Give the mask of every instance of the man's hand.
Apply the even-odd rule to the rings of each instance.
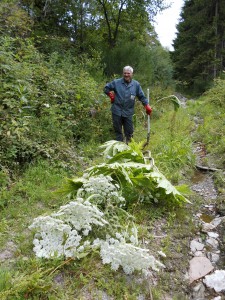
[[[152,112],[152,109],[148,103],[147,105],[145,105],[146,112],[149,116]]]
[[[115,96],[114,92],[110,91],[108,94],[109,98],[110,96],[111,103],[113,103],[115,98]]]

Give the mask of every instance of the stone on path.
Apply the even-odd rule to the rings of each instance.
[[[204,244],[201,243],[195,240],[192,240],[190,244],[190,246],[192,253],[195,253],[196,251],[200,251],[204,249]]]
[[[190,262],[190,266],[188,274],[189,274],[189,280],[191,284],[194,281],[203,277],[212,271],[214,268],[209,259],[205,257],[193,257]]]
[[[206,244],[212,248],[212,249],[217,250],[219,245],[219,243],[216,239],[212,238],[210,238],[206,240]]]
[[[223,217],[217,217],[210,223],[216,227],[221,224],[221,223],[225,218]]]
[[[211,238],[217,239],[219,236],[219,234],[215,232],[208,232],[208,236]]]
[[[207,287],[212,288],[217,292],[220,292],[225,291],[225,270],[216,270],[213,274],[205,276],[205,279],[203,281],[206,285]]]
[[[203,283],[201,282],[197,284],[193,289],[192,298],[195,299],[205,299],[205,287]]]
[[[16,245],[11,241],[10,241],[6,243],[5,248],[6,249],[2,250],[0,248],[0,262],[5,260],[10,259],[14,257],[14,254],[16,250]]]
[[[216,228],[216,226],[215,225],[210,223],[205,223],[205,221],[202,225],[202,230],[201,231],[205,233],[206,233]]]
[[[3,250],[5,251],[0,252],[0,261],[4,261],[4,260],[13,258],[13,254],[14,256],[13,252],[12,252],[8,250]]]
[[[212,263],[213,265],[219,261],[220,257],[219,253],[220,253],[221,252],[217,251],[215,252],[219,252],[218,253],[212,252],[208,252],[206,256]]]

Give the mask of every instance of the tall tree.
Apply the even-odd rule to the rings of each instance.
[[[101,11],[104,23],[106,24],[105,28],[108,39],[108,44],[109,48],[115,47],[118,41],[119,35],[125,31],[127,35],[130,35],[133,40],[136,36],[136,39],[143,36],[143,34],[149,26],[150,21],[156,14],[160,10],[162,10],[166,7],[163,0],[146,0],[148,1],[140,0],[119,0],[115,1],[105,0],[97,0],[99,11]]]
[[[34,34],[45,35],[53,37],[58,36],[68,38],[73,45],[79,45],[83,51],[88,44],[86,40],[90,38],[90,32],[96,39],[99,43],[99,37],[101,37],[101,42],[108,45],[109,49],[115,47],[118,41],[120,34],[126,32],[131,35],[136,39],[143,36],[141,32],[145,32],[149,25],[150,20],[155,16],[158,11],[162,10],[166,7],[165,0],[77,0],[67,0],[63,1],[57,0],[21,0],[21,5],[27,10],[34,21]],[[90,40],[94,44],[94,38]],[[97,43],[92,46],[99,46]]]
[[[151,63],[152,57],[150,46],[157,44],[155,32],[151,22],[157,12],[164,9],[166,0],[67,0],[63,1],[57,0],[20,0],[22,7],[25,8],[33,20],[34,24],[32,33],[36,39],[41,50],[49,53],[52,51],[64,52],[65,49],[70,49],[77,55],[83,54],[91,56],[97,52],[102,57],[102,62],[105,66],[105,74],[109,76],[121,71],[122,67],[125,63],[134,65],[137,71],[142,64],[140,58],[145,59],[145,67],[152,71]]]
[[[177,28],[178,32],[177,37],[174,42],[174,52],[171,54],[175,65],[175,78],[184,83],[189,87],[200,93],[204,91],[215,77],[220,75],[224,67],[224,63],[225,55],[223,50],[225,38],[225,0],[186,0],[181,14],[181,18]]]

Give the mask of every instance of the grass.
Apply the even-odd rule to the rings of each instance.
[[[225,124],[224,120],[225,112],[225,87],[224,80],[218,79],[220,80],[216,80],[214,86],[207,92],[195,101],[190,101],[188,108],[189,113],[191,118],[196,120],[198,124],[197,130],[195,132],[193,138],[197,141],[204,143],[207,151],[213,157],[213,161],[206,162],[206,164],[213,164],[219,168],[224,168],[224,160],[223,156],[225,149]]]
[[[157,166],[160,170],[173,184],[177,184],[183,176],[183,172],[189,172],[195,163],[195,158],[192,152],[192,138],[191,133],[194,129],[194,123],[190,118],[186,109],[180,109],[175,112],[172,105],[166,102],[164,105],[163,102],[159,108],[157,105],[151,118],[150,127],[151,129],[149,146],[144,149],[150,150]],[[147,136],[146,122],[146,118],[143,117],[142,113],[138,113],[136,117],[138,126],[137,131],[133,137],[138,141],[145,141]]]
[[[113,295],[120,299],[134,299],[140,293],[141,285],[132,283],[127,284],[127,279],[123,272],[114,273],[108,266],[102,266],[99,255],[93,254],[79,261],[71,260],[66,261],[62,260],[52,260],[36,259],[32,250],[32,233],[28,230],[28,226],[32,223],[33,218],[43,214],[50,214],[56,208],[66,203],[69,199],[62,199],[60,195],[56,191],[62,184],[65,178],[68,174],[63,170],[52,166],[46,161],[40,161],[35,164],[30,166],[18,180],[11,187],[6,193],[4,190],[4,205],[1,210],[0,235],[0,240],[1,254],[9,250],[11,260],[5,259],[2,264],[0,275],[0,295],[2,300],[7,299],[72,299],[85,299],[89,293],[95,294],[97,299],[101,296],[102,290],[109,295]],[[65,292],[65,285],[67,288]]]
[[[10,186],[9,191],[4,189],[1,195],[1,200],[2,202],[0,228],[1,228],[0,244],[3,248],[9,238],[17,244],[21,245],[23,239],[25,244],[29,239],[27,241],[27,228],[32,221],[34,217],[40,214],[51,212],[52,208],[62,205],[64,200],[59,197],[54,191],[61,185],[67,173],[61,169],[55,168],[49,165],[47,161],[39,161],[34,165],[30,166],[20,178]]]
[[[156,275],[157,284],[143,279],[138,273],[128,277],[120,270],[114,273],[108,265],[102,265],[98,253],[92,253],[81,260],[45,259],[37,259],[34,255],[32,241],[33,237],[28,227],[32,222],[33,218],[43,214],[50,214],[62,205],[68,202],[68,198],[63,198],[57,191],[61,186],[67,176],[80,176],[88,166],[101,163],[102,158],[96,145],[85,144],[79,148],[80,163],[75,168],[77,174],[69,174],[68,170],[49,163],[48,161],[39,161],[30,165],[20,175],[10,176],[8,169],[0,173],[1,192],[0,196],[0,256],[1,260],[0,277],[0,299],[5,300],[20,300],[24,299],[41,300],[103,299],[107,295],[119,300],[136,300],[139,295],[143,295],[148,299],[161,300],[165,294],[171,295],[173,300],[185,299],[189,289],[184,286],[182,270],[186,270],[188,261],[178,255],[188,256],[189,242],[191,236],[197,232],[192,217],[193,213],[198,207],[200,200],[194,193],[187,196],[193,204],[184,207],[172,208],[165,206],[135,203],[129,207],[129,212],[134,215],[139,231],[139,236],[144,245],[154,254],[159,250],[164,250],[167,255],[163,262],[166,266],[166,270]],[[151,151],[156,165],[165,176],[175,184],[189,183],[194,170],[195,159],[192,153],[192,142],[201,141],[207,143],[207,149],[213,153],[221,153],[224,146],[222,139],[218,139],[215,149],[212,147],[216,128],[220,134],[224,134],[224,118],[215,118],[219,111],[218,106],[215,116],[213,103],[204,104],[204,99],[188,104],[187,109],[181,109],[175,113],[165,105],[161,108],[155,108],[155,114],[151,119],[151,134],[150,143],[147,149]],[[146,120],[141,111],[137,112],[137,118],[134,139],[138,142],[146,140]],[[204,123],[196,133],[193,120],[195,116],[204,118]],[[220,172],[215,177],[217,184],[223,193],[224,174]],[[8,258],[2,258],[8,252]],[[220,115],[223,115],[223,107]]]

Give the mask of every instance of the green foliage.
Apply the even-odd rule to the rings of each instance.
[[[219,170],[213,174],[213,179],[217,190],[219,194],[220,194],[224,195],[225,193],[225,176],[222,170]]]
[[[136,144],[133,140],[128,146],[122,142],[110,141],[100,147],[105,149],[104,154],[107,159],[107,162],[92,167],[86,170],[87,176],[100,176],[98,175],[110,176],[119,185],[122,192],[122,196],[130,203],[137,201],[143,201],[143,200],[159,202],[164,201],[169,205],[174,203],[177,204],[188,201],[183,195],[179,193],[165,177],[159,171],[154,164],[154,160],[151,156],[146,159],[141,151],[141,144]],[[85,179],[76,178],[68,181],[71,182],[65,191],[75,193],[84,184]]]
[[[173,66],[171,58],[169,52],[160,46],[155,45],[157,46],[151,48],[152,55],[152,59],[153,79],[153,86],[155,87],[159,87],[162,89],[160,90],[165,90],[170,87],[171,88],[173,88],[174,84],[173,79]],[[145,67],[145,66],[143,65],[140,71],[146,68]],[[143,64],[144,64],[144,60],[143,59]]]
[[[146,201],[148,203],[161,201],[169,207],[174,206],[189,202],[159,171],[155,166],[149,152],[148,163],[141,151],[141,145],[132,141],[129,146],[120,142],[110,141],[101,147],[104,149],[104,154],[108,162],[87,169],[80,180],[76,178],[69,181],[69,186],[71,190],[67,189],[66,193],[73,201],[66,205],[60,207],[59,211],[48,216],[41,216],[35,219],[33,223],[29,228],[35,230],[34,249],[38,257],[52,258],[59,251],[58,256],[84,258],[93,247],[90,247],[92,242],[96,249],[100,248],[101,257],[104,263],[112,263],[112,270],[118,270],[119,266],[121,265],[125,273],[130,274],[135,270],[146,270],[150,267],[157,271],[157,265],[162,267],[163,265],[147,254],[146,250],[138,247],[137,229],[133,222],[132,217],[127,211],[123,209],[125,203],[128,202],[128,206],[134,202],[136,203]],[[80,245],[82,239],[84,234],[85,243]],[[127,258],[124,260],[124,251],[127,251]],[[105,232],[106,240],[102,239],[102,235]],[[111,248],[116,248],[118,251],[110,251]],[[89,238],[89,231],[94,233]],[[115,155],[109,158],[109,153]],[[102,234],[100,228],[104,227]],[[140,199],[142,195],[146,199]],[[93,242],[93,235],[95,239]]]
[[[19,37],[23,38],[29,36],[31,32],[32,21],[31,19],[25,11],[20,7],[19,6],[17,2],[13,0],[8,1],[2,0],[0,4],[0,35],[7,35],[13,37]]]
[[[225,89],[224,80],[219,79],[214,82],[214,86],[210,90],[203,94],[201,98],[193,103],[191,103],[189,108],[191,112],[196,114],[197,109],[197,114],[196,116],[199,120],[199,124],[198,129],[196,134],[196,138],[205,144],[208,151],[213,154],[219,154],[215,160],[219,159],[224,152],[225,148],[225,137],[224,139],[225,131],[225,124],[224,120],[225,114],[225,96],[224,98]],[[221,160],[220,164],[225,162]]]
[[[12,273],[12,272],[6,269],[0,270],[0,296],[2,300],[21,299],[28,298],[32,293],[32,297],[39,297],[40,295],[45,293],[51,289],[50,276],[47,281],[45,276],[46,272],[41,269],[35,270],[34,271],[21,274],[17,271]]]
[[[114,141],[109,141],[104,144],[104,145],[100,146],[100,149],[104,149],[103,154],[106,159],[108,158],[108,163],[112,163],[117,162],[117,163],[124,162],[128,162],[130,161],[140,163],[145,163],[145,159],[141,150],[141,143],[137,143],[133,140],[129,143],[129,147],[127,147],[127,145],[122,142]]]
[[[62,182],[62,178],[67,174],[62,168],[58,168],[54,165],[49,164],[49,162],[45,161],[40,161],[35,164],[31,165],[23,174],[23,176],[12,185],[12,180],[7,182],[7,186],[0,189],[0,206],[2,217],[4,217],[5,207],[9,211],[11,216],[16,218],[17,220],[14,225],[18,224],[23,217],[24,213],[28,213],[29,216],[36,213],[39,210],[48,209],[57,205],[58,195],[53,192],[55,191]],[[33,211],[33,205],[36,205],[37,202],[41,205]],[[51,189],[51,195],[49,192]],[[18,211],[18,205],[20,208]]]
[[[0,153],[2,164],[13,166],[22,165],[40,157],[51,159],[55,157],[60,157],[63,161],[64,151],[69,151],[75,144],[96,138],[100,141],[104,141],[107,137],[109,133],[108,126],[101,126],[104,119],[108,118],[109,112],[103,104],[106,98],[103,95],[98,98],[99,93],[97,84],[93,78],[82,68],[78,60],[74,59],[68,55],[64,59],[55,52],[50,56],[48,60],[41,55],[34,47],[30,39],[23,40],[1,37],[1,44],[0,48],[1,54],[0,60],[1,78],[2,84],[0,88],[0,111],[1,123],[0,130],[2,138],[0,143],[1,149]]]
[[[106,45],[109,47],[115,46],[120,36],[125,33],[131,40],[134,39],[141,41],[145,40],[147,30],[150,31],[149,20],[153,18],[159,10],[163,10],[166,6],[163,1],[149,1],[141,3],[126,2],[118,1],[117,3],[111,2],[92,1],[89,5],[83,6],[81,3],[68,0],[61,5],[57,2],[50,2],[47,4],[44,2],[37,3],[31,0],[23,0],[20,7],[29,12],[32,10],[31,16],[34,23],[33,28],[33,34],[42,38],[42,47],[52,50],[51,43],[55,41],[55,45],[60,47],[59,39],[66,46],[71,48],[75,46],[81,52],[88,51],[91,49],[98,49],[99,45],[103,47]],[[44,39],[48,40],[45,43]],[[67,45],[65,42],[67,39]],[[48,48],[48,43],[50,44]]]
[[[211,89],[204,93],[203,98],[205,101],[206,102],[212,104],[217,107],[223,109],[225,108],[225,80],[223,79],[216,79],[215,81],[214,79],[214,84],[211,88]]]
[[[116,47],[107,51],[104,56],[104,61],[106,66],[105,70],[106,76],[112,76],[118,74],[122,74],[123,67],[126,65],[130,65],[134,68],[135,76],[144,73],[145,81],[147,77],[149,82],[153,82],[153,76],[152,53],[151,49],[144,45],[140,44],[135,41],[126,41],[122,40]],[[143,66],[143,62],[146,64]]]
[[[151,136],[150,141],[151,150],[154,157],[156,163],[159,168],[174,184],[178,183],[180,179],[183,175],[179,171],[184,168],[190,173],[190,167],[192,168],[195,162],[195,158],[192,149],[192,139],[190,133],[194,129],[194,124],[189,118],[189,117],[184,109],[180,109],[177,111],[171,112],[171,105],[173,105],[173,101],[165,101],[159,106],[156,104],[155,110],[154,110],[157,117],[152,126]]]
[[[164,101],[166,100],[167,102],[169,98],[170,103],[171,101],[174,106],[174,110],[177,111],[178,111],[179,107],[180,109],[181,104],[180,100],[174,95],[169,95],[171,96],[166,96],[157,100],[155,104],[156,106],[159,102]]]
[[[225,28],[224,24],[225,10],[225,5],[224,1],[186,1],[181,14],[181,22],[177,25],[178,33],[174,43],[174,48],[175,50],[172,54],[173,61],[175,66],[175,77],[182,84],[183,88],[188,88],[187,91],[193,95],[199,95],[206,90],[211,87],[213,79],[221,76],[223,69],[221,61],[224,61],[224,52],[221,48],[221,44],[223,40],[224,32]]]
[[[119,76],[116,74],[122,74],[123,67],[126,65],[131,65],[134,69],[134,74],[135,78],[139,81],[144,88],[151,87],[151,92],[153,87],[159,87],[160,89],[164,89],[168,87],[173,85],[172,75],[172,63],[168,52],[160,46],[156,45],[149,47],[149,45],[145,45],[138,43],[135,41],[124,41],[124,39],[119,42],[117,46],[112,49],[108,50],[103,59],[106,65],[105,69],[105,73],[109,76]]]
[[[137,298],[139,294],[149,296],[147,287],[142,277],[143,287],[136,276],[128,278],[130,282],[126,282],[128,277],[119,272],[115,275],[109,267],[99,265],[99,257],[94,253],[80,260],[65,261],[61,260],[45,261],[32,258],[31,234],[25,229],[38,214],[51,213],[53,209],[57,208],[66,201],[60,194],[51,192],[61,185],[62,178],[66,176],[65,172],[60,173],[60,169],[56,169],[43,161],[37,168],[31,164],[29,168],[20,180],[14,181],[13,185],[9,179],[7,169],[2,170],[2,185],[4,189],[4,197],[8,203],[1,212],[2,217],[0,222],[1,246],[5,247],[8,240],[12,240],[18,247],[13,258],[2,263],[2,267],[5,271],[6,276],[2,278],[2,292],[9,294],[8,298],[17,299],[15,295],[19,294],[18,299],[23,299],[24,295],[34,299],[70,299],[74,298],[85,299],[90,295],[94,297],[103,297],[102,290],[108,295],[121,300],[125,294],[128,299]],[[191,151],[188,138],[192,138],[189,132],[193,130],[193,124],[189,120],[189,107],[185,110],[179,109],[174,120],[174,114],[171,110],[171,103],[164,103],[166,104],[155,107],[154,112],[160,110],[159,119],[152,117],[152,135],[150,141],[150,146],[157,165],[167,174],[169,178],[173,178],[175,172],[182,169],[182,182],[187,175],[187,171],[193,167],[187,159]],[[166,221],[166,232],[171,232],[170,227],[173,221],[177,229],[178,219],[173,212],[167,222],[169,202],[163,202],[155,203],[152,197],[145,203],[134,201],[128,211],[133,214],[138,222],[139,232],[144,242],[154,226],[161,226]],[[153,162],[151,156],[142,158],[141,153],[141,144],[132,145],[133,151],[129,150],[124,156],[125,160],[133,159],[141,161]],[[104,154],[107,164],[110,159],[107,155],[116,156],[122,161],[119,150],[121,146],[126,149],[126,144],[107,143]],[[128,223],[127,216],[121,214],[115,215],[115,211],[110,210],[109,220],[116,224],[120,219],[123,225]],[[172,149],[169,160],[163,158],[164,152],[157,152],[165,143],[169,148],[170,142],[175,140]],[[176,241],[175,237],[169,239],[170,233],[162,242],[168,253],[171,248],[171,241]],[[95,156],[98,152],[88,144],[86,148],[92,155],[92,166],[97,165]],[[152,287],[152,293],[158,300],[162,298],[161,287],[157,285],[157,289]],[[160,243],[159,240],[151,239],[149,246],[154,253],[154,245]],[[19,276],[15,286],[11,290],[10,286],[15,274]],[[186,191],[184,186],[178,186],[177,191],[184,195]],[[79,172],[87,170],[87,162],[84,157],[84,164]],[[78,181],[78,188],[82,186],[85,178],[80,177]],[[200,105],[196,104],[195,109],[200,113],[199,107],[203,108],[204,104]],[[126,191],[132,194],[135,183]],[[188,222],[187,234],[190,234],[190,222]],[[160,276],[160,282],[162,277],[169,273],[165,271]],[[186,218],[181,218],[180,223],[186,223]],[[10,265],[9,269],[5,269],[3,265]],[[82,156],[86,156],[86,152],[81,152]],[[144,177],[140,181],[143,187]],[[181,143],[186,136],[185,144]],[[31,280],[26,276],[31,274]],[[33,276],[35,272],[41,274]],[[170,281],[167,277],[166,285]],[[169,163],[173,161],[174,167]],[[188,214],[189,209],[183,213]],[[155,219],[159,220],[155,225]],[[177,163],[180,158],[181,164]],[[183,147],[185,151],[181,154]],[[176,155],[180,156],[178,161]],[[74,187],[70,190],[78,189]],[[208,114],[214,110],[211,109]]]

